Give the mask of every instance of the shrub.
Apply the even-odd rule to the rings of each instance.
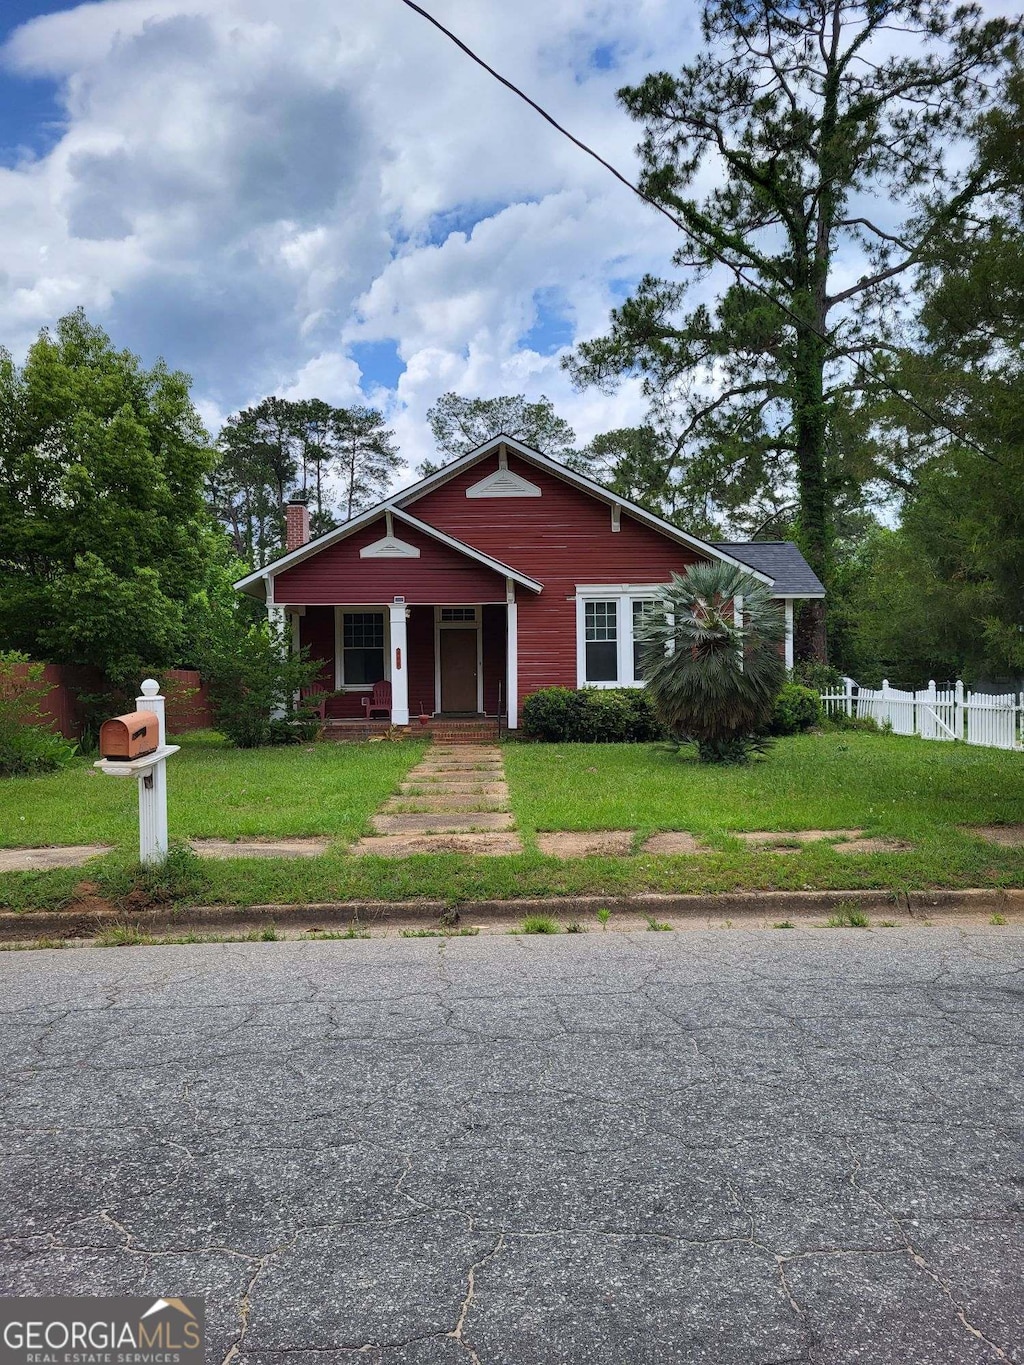
[[[43,681],[44,664],[30,662],[27,655],[14,652],[0,652],[0,776],[31,775],[56,770],[66,765],[74,755],[77,746],[48,729],[39,705],[49,689]]]
[[[318,729],[307,708],[314,698],[308,696],[305,704],[296,704],[295,697],[312,686],[322,666],[322,662],[291,654],[285,637],[266,622],[251,624],[240,615],[223,612],[213,619],[202,647],[201,668],[207,682],[216,727],[237,747],[248,748],[299,742],[311,737]]]
[[[813,661],[803,661],[796,664],[792,672],[792,680],[812,689],[818,693],[843,691],[843,676],[840,670],[834,666]]]
[[[786,682],[776,697],[770,724],[770,732],[774,735],[790,735],[803,732],[822,723],[824,716],[823,708],[818,691],[795,682]]]
[[[663,734],[645,690],[640,688],[605,689],[585,688],[579,690],[549,686],[526,697],[523,709],[524,732],[528,737],[549,742],[647,742],[661,738]]]

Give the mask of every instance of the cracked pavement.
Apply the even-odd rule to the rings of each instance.
[[[353,1358],[388,1365],[739,1365],[1024,1362],[1024,1254],[1021,1250],[1024,942],[1021,929],[931,927],[927,930],[756,930],[227,944],[6,954],[0,961],[0,1046],[3,1102],[0,1294],[202,1295],[207,1302],[208,1360],[219,1365],[291,1365]]]

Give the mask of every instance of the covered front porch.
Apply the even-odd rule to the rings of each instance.
[[[517,610],[513,591],[506,602],[407,603],[401,595],[391,601],[327,605],[290,605],[281,609],[289,622],[294,647],[307,649],[311,658],[322,662],[315,686],[328,695],[325,715],[327,732],[338,738],[372,733],[389,725],[422,725],[439,738],[465,733],[475,738],[493,737],[500,723],[516,729],[517,698],[516,659]],[[369,710],[375,686],[384,681],[391,686],[391,718]]]

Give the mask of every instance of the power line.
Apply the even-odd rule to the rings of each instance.
[[[732,270],[743,284],[763,295],[797,326],[807,328],[836,355],[839,351],[834,342],[810,323],[801,318],[757,280],[748,278],[741,267],[730,261],[696,235],[686,222],[650,196],[624,173],[555,119],[547,110],[509,79],[493,67],[437,18],[412,0],[400,0],[405,6],[422,17],[493,78],[526,104],[579,150],[596,162],[636,196],[663,216],[702,250],[708,251],[721,264]],[[900,399],[928,421],[944,430],[958,441],[972,448],[994,464],[1002,463],[979,443],[955,429],[947,420],[930,411],[915,398],[853,356],[845,356],[847,360],[864,376]]]

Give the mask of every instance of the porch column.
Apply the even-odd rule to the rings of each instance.
[[[287,624],[284,606],[276,605],[274,597],[274,581],[272,576],[268,576],[266,582],[266,604],[269,623],[274,634],[288,646]],[[271,714],[274,719],[282,719],[285,713],[285,707],[279,703],[272,708]]]
[[[784,602],[785,610],[785,665],[787,670],[792,670],[794,666],[794,604],[792,598],[785,598]]]
[[[506,579],[507,636],[506,645],[507,668],[506,703],[508,729],[514,730],[518,727],[518,608],[515,596],[515,588],[512,579]]]
[[[409,725],[409,703],[406,606],[404,602],[390,604],[390,634],[392,701],[392,722],[397,725]]]

